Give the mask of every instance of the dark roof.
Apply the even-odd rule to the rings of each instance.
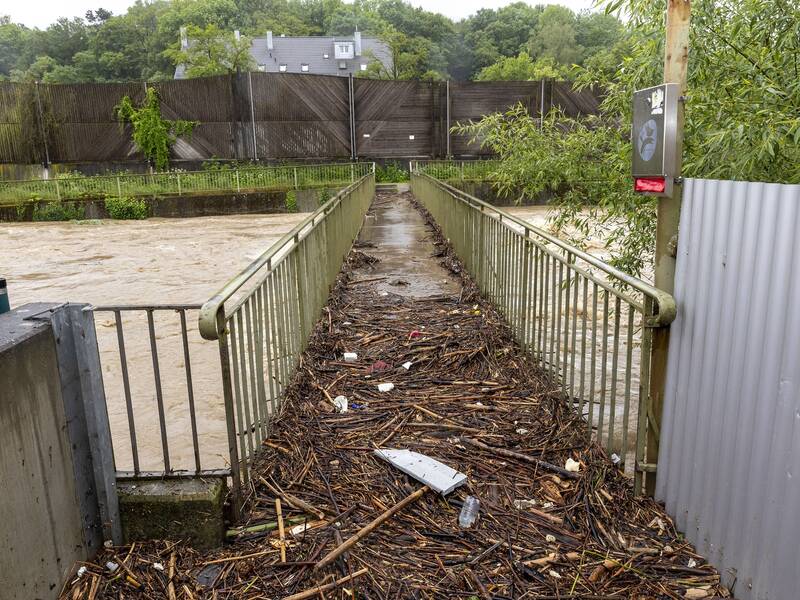
[[[266,36],[252,38],[250,51],[259,71],[280,73],[280,65],[286,65],[286,72],[295,73],[304,72],[301,68],[304,64],[308,65],[308,74],[343,75],[356,74],[362,70],[361,64],[368,64],[376,59],[381,61],[388,70],[392,64],[391,54],[387,45],[379,39],[370,37],[362,37],[361,46],[361,55],[350,59],[335,59],[334,44],[339,41],[354,42],[354,38],[346,36],[336,37],[306,36],[284,37],[273,35],[273,50],[268,50],[268,40]],[[175,79],[185,78],[185,69],[183,65],[176,66]],[[345,64],[346,68],[340,68],[340,62]]]

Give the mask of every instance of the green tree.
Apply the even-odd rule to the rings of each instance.
[[[241,71],[247,71],[255,68],[255,64],[250,52],[251,43],[249,38],[242,36],[237,40],[232,32],[224,32],[215,25],[208,25],[204,28],[193,26],[186,29],[189,39],[189,48],[182,48],[179,43],[165,51],[165,55],[171,59],[175,65],[184,65],[186,77],[200,77],[218,75]]]
[[[568,78],[568,70],[562,66],[557,64],[552,57],[544,57],[534,61],[525,51],[514,57],[502,58],[496,63],[482,69],[476,77],[477,81],[521,81],[545,79],[557,79],[562,80]]]
[[[520,108],[506,115],[493,115],[461,129],[494,150],[502,159],[495,176],[500,186],[533,194],[548,189],[562,209],[555,224],[572,226],[582,235],[596,234],[606,239],[615,264],[633,274],[641,274],[652,261],[656,199],[633,195],[630,173],[631,149],[630,136],[632,91],[662,81],[664,25],[663,4],[643,0],[610,0],[604,4],[610,12],[622,10],[629,16],[626,34],[605,60],[588,61],[577,77],[580,86],[599,85],[604,89],[603,119],[566,120],[552,112],[542,126]],[[690,35],[689,82],[686,109],[684,176],[800,183],[800,78],[796,77],[797,57],[800,53],[800,22],[784,3],[767,0],[745,0],[736,3],[699,0],[694,3]],[[618,67],[613,69],[614,53],[621,55]]]
[[[574,13],[567,8],[556,5],[551,5],[546,7],[539,17],[528,44],[531,56],[537,57],[550,57],[560,64],[565,65],[571,65],[576,63],[582,58],[584,50],[577,42],[577,19]]]
[[[115,114],[122,125],[129,123],[132,128],[132,140],[152,166],[159,170],[164,170],[168,169],[170,149],[176,141],[178,136],[189,135],[197,123],[190,121],[177,120],[173,121],[164,119],[161,112],[159,95],[155,88],[148,87],[144,103],[138,108],[128,96],[123,97],[119,105],[115,107]]]

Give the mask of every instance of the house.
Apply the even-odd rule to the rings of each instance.
[[[357,31],[351,36],[336,36],[332,37],[314,36],[275,36],[272,31],[268,31],[265,36],[252,38],[250,51],[259,71],[273,73],[305,73],[342,76],[355,75],[366,70],[371,62],[380,61],[386,70],[391,70],[392,64],[391,52],[386,44],[377,38],[363,36]],[[175,72],[174,79],[183,79],[186,75],[184,65],[177,65]],[[190,43],[183,28],[181,34],[181,43],[184,48]]]

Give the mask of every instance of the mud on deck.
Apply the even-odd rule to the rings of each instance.
[[[252,479],[251,511],[239,534],[223,549],[205,555],[179,544],[162,541],[110,550],[96,562],[124,561],[124,571],[113,575],[96,565],[64,593],[63,598],[84,597],[94,585],[99,597],[196,598],[359,598],[371,599],[410,598],[700,598],[726,595],[715,572],[676,533],[669,518],[653,500],[633,497],[630,480],[618,471],[600,448],[587,442],[583,423],[514,343],[501,317],[478,296],[474,285],[428,223],[411,243],[427,243],[436,260],[418,265],[436,279],[450,279],[447,294],[403,294],[403,275],[381,269],[364,240],[353,250],[308,347]],[[315,570],[314,563],[388,508],[421,487],[372,454],[376,447],[410,448],[441,461],[468,475],[468,483],[444,498],[430,491],[380,526],[330,566]],[[459,529],[458,515],[467,494],[480,498],[480,519],[471,529]],[[275,506],[275,496],[283,497],[287,562],[281,565]],[[382,207],[411,202],[408,197],[377,197],[372,216],[380,223]],[[346,395],[350,409],[341,415],[333,409],[333,397]],[[562,470],[568,457],[581,463],[578,475]],[[359,575],[321,593],[314,589],[355,574]],[[358,352],[358,362],[343,362],[343,352]],[[378,392],[378,383],[394,383],[392,391]],[[385,289],[393,277],[397,293]]]

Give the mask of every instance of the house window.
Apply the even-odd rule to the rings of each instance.
[[[285,64],[280,64],[279,67],[279,71],[282,72],[286,72],[287,70],[287,65]]]
[[[361,65],[360,63],[360,70],[362,71],[366,71],[367,69],[367,65],[366,63],[362,63]]]
[[[324,59],[329,59],[329,55],[328,53],[324,53],[323,56]]]
[[[338,59],[352,59],[354,56],[354,42],[337,42],[334,44],[335,56]]]
[[[339,68],[340,70],[344,70],[347,69],[347,65],[346,61],[340,61],[339,64]]]
[[[301,71],[304,72],[308,72],[309,70],[309,65],[307,64],[301,64]]]
[[[266,64],[259,64],[258,66],[258,70],[261,72],[266,72],[267,67]]]

